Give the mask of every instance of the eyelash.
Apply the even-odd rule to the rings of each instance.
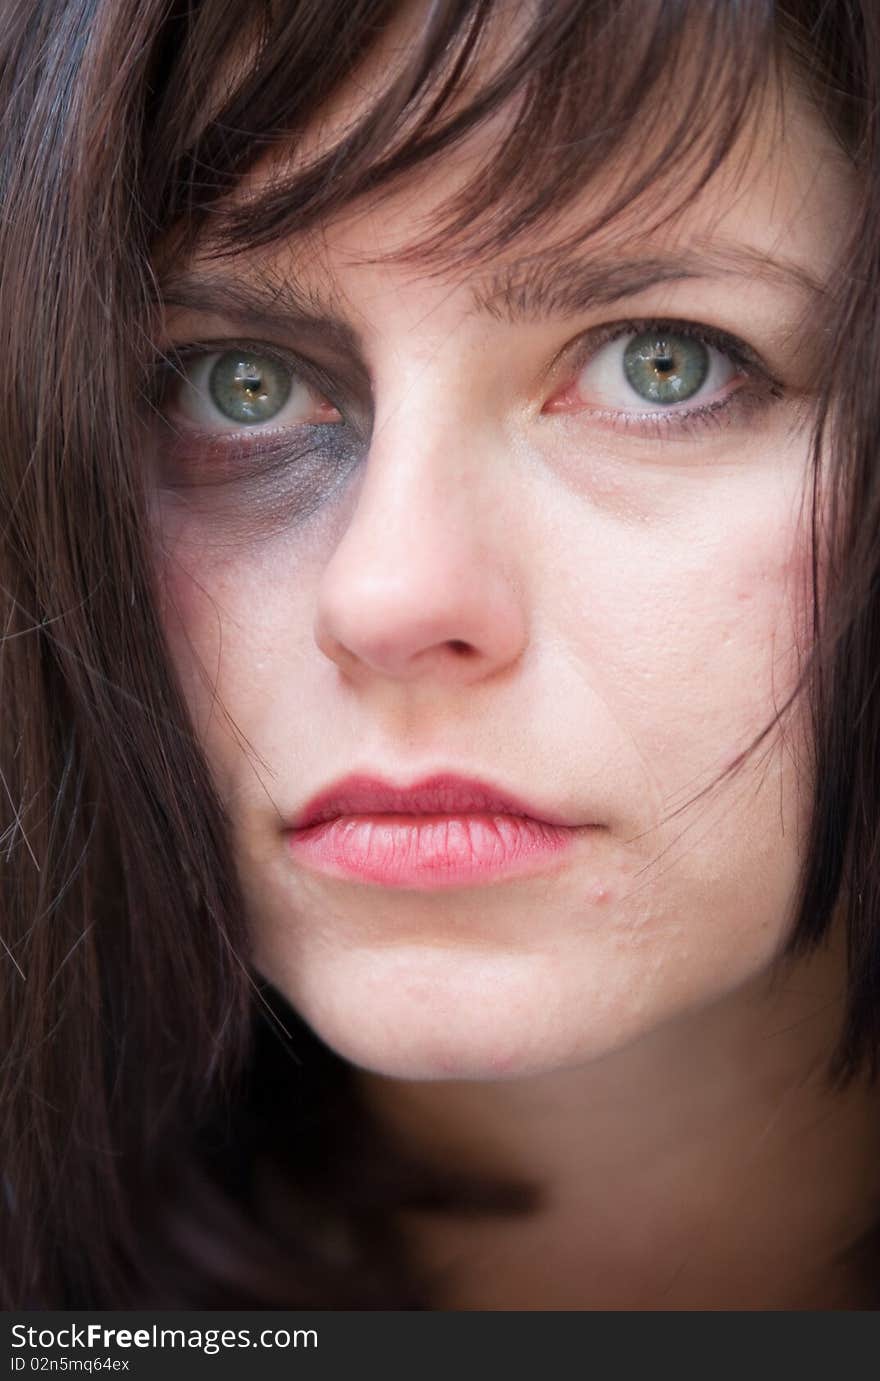
[[[212,354],[220,355],[235,350],[253,351],[277,361],[321,396],[332,402],[339,391],[328,373],[295,353],[263,341],[242,337],[190,342],[182,345],[170,345],[157,349],[150,367],[151,376],[147,391],[149,405],[160,411],[165,406],[169,389],[185,380],[187,365]]]
[[[725,331],[689,320],[671,317],[627,319],[596,328],[560,351],[550,370],[564,361],[567,377],[575,377],[605,345],[643,333],[673,333],[695,340],[725,356],[745,378],[746,382],[722,398],[691,407],[670,405],[662,409],[631,411],[584,407],[577,416],[587,414],[600,420],[610,420],[614,429],[654,440],[685,439],[723,425],[782,398],[785,389],[755,351],[739,338]]]
[[[726,424],[783,396],[784,388],[759,357],[744,341],[722,330],[688,320],[671,318],[636,318],[619,321],[586,332],[561,350],[547,370],[550,376],[564,365],[567,377],[573,379],[606,344],[645,332],[674,332],[718,351],[733,363],[747,382],[721,398],[691,407],[673,405],[654,411],[584,407],[571,417],[574,425],[585,414],[621,432],[654,439],[687,438]],[[189,361],[238,348],[257,350],[281,362],[313,389],[340,409],[345,425],[346,417],[331,378],[321,369],[289,351],[256,340],[232,339],[188,343],[156,353],[148,400],[151,407],[163,415],[170,387],[184,375]],[[273,428],[270,422],[256,431],[232,425],[228,433],[186,428],[195,443],[216,454],[250,452],[268,443],[276,445],[285,428]],[[340,426],[339,422],[300,426]]]

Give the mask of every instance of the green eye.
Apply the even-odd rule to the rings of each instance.
[[[223,415],[232,421],[245,424],[257,424],[270,420],[280,412],[290,397],[292,386],[292,376],[279,361],[257,352],[229,351],[219,356],[210,372],[208,383],[211,398]]]
[[[623,353],[623,367],[628,382],[639,396],[652,403],[669,404],[686,401],[699,391],[708,376],[710,364],[709,350],[699,340],[691,336],[661,332],[646,332],[632,338]]]

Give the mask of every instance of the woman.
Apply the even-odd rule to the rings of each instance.
[[[265,1307],[487,1309],[875,1308],[880,1180],[877,1067],[880,495],[879,18],[868,1],[544,0],[540,4],[56,0],[7,6],[3,21],[3,429],[4,1141],[5,1307]]]

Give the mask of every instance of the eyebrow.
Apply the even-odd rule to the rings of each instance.
[[[330,350],[358,355],[360,344],[357,333],[336,307],[306,285],[276,273],[265,279],[228,278],[213,274],[194,272],[176,272],[160,282],[159,304],[233,319],[256,330],[264,329],[307,333],[312,342],[316,338]]]
[[[515,263],[494,274],[474,293],[476,309],[513,321],[537,320],[575,315],[598,306],[606,306],[656,286],[677,281],[735,276],[759,280],[818,297],[824,290],[823,284],[803,267],[791,261],[775,259],[747,245],[718,243],[681,252],[638,256],[584,256],[546,261],[535,256]]]
[[[717,243],[680,252],[635,256],[593,254],[562,258],[544,255],[518,260],[478,280],[472,290],[473,310],[515,323],[575,316],[596,307],[607,306],[665,283],[730,276],[765,282],[813,296],[821,295],[825,286],[800,264],[773,258],[750,246]],[[159,300],[164,304],[233,319],[256,330],[299,332],[330,350],[355,356],[362,353],[359,335],[334,302],[323,298],[318,290],[276,272],[264,280],[243,277],[232,279],[209,273],[176,272],[162,281]]]

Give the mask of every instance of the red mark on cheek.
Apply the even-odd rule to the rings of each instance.
[[[605,905],[610,899],[610,890],[602,885],[596,885],[592,891],[592,899],[595,905]]]

